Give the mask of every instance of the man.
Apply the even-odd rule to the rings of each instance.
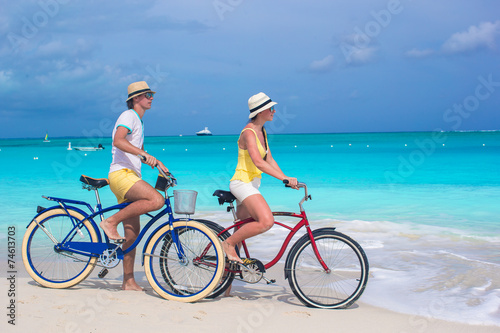
[[[118,203],[131,202],[131,204],[101,222],[100,226],[110,239],[119,243],[123,243],[123,249],[128,248],[136,239],[140,231],[140,215],[159,209],[164,205],[164,197],[150,185],[141,179],[141,163],[145,163],[153,168],[156,166],[165,172],[169,172],[162,162],[144,151],[144,131],[142,119],[146,111],[150,109],[155,92],[151,90],[145,81],[131,83],[128,88],[127,110],[120,115],[115,125],[112,136],[113,141],[112,154],[112,161],[108,178],[111,190],[117,198]],[[123,265],[124,274],[122,288],[124,290],[143,290],[135,281],[134,274],[134,265],[136,249],[124,254]],[[122,221],[126,238],[121,237],[117,231],[117,227]],[[145,160],[140,159],[139,155],[145,156]]]

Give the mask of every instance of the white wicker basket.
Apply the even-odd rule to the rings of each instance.
[[[194,214],[196,204],[197,192],[192,190],[174,190],[174,210],[176,214],[186,214],[190,215]]]

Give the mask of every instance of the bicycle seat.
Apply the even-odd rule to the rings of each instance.
[[[213,194],[213,196],[217,196],[218,198],[219,204],[222,205],[225,203],[231,203],[236,199],[233,194],[229,191],[220,190],[216,190]]]
[[[83,175],[81,175],[80,180],[82,182],[85,184],[89,185],[96,188],[101,188],[106,186],[109,185],[109,182],[107,178],[100,178],[98,179],[90,177]]]

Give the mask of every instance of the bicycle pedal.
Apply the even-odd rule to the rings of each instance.
[[[265,267],[263,263],[257,259],[251,258],[246,258],[241,260],[244,261],[242,262],[244,263],[239,265],[242,266],[246,268],[251,265],[253,265],[257,266],[257,271],[262,272],[260,273],[265,273],[266,271]]]
[[[228,266],[226,267],[230,270],[233,271],[238,271],[240,269],[240,265],[242,265],[238,262],[234,261],[227,261]]]
[[[273,284],[277,281],[274,279],[270,279],[270,280],[265,277],[263,277],[263,278],[269,286],[269,284]]]
[[[108,269],[105,268],[103,269],[98,273],[98,277],[100,278],[104,278],[107,274],[109,272]]]

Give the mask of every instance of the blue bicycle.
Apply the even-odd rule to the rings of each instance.
[[[172,174],[165,174],[159,170],[162,175],[158,176],[155,188],[165,193],[165,208],[155,215],[145,214],[151,218],[133,244],[123,251],[120,244],[114,243],[101,231],[94,219],[99,217],[102,222],[105,213],[126,207],[129,203],[123,203],[102,209],[98,190],[108,185],[108,179],[96,179],[82,175],[80,179],[84,188],[95,191],[97,204],[95,210],[87,202],[44,196],[42,197],[57,204],[48,208],[38,207],[37,214],[29,224],[22,242],[22,256],[25,267],[30,276],[42,286],[52,288],[69,288],[86,279],[96,266],[103,268],[98,275],[102,279],[110,268],[116,267],[126,254],[137,246],[150,228],[164,216],[169,219],[161,224],[150,234],[145,243],[142,254],[142,261],[148,282],[159,295],[166,299],[187,302],[194,302],[207,296],[218,286],[225,268],[225,256],[218,237],[207,227],[201,223],[189,218],[174,218],[170,198],[166,190],[176,185],[176,180]],[[175,212],[181,214],[187,212],[176,210],[177,204],[181,207],[181,199],[175,198]]]

